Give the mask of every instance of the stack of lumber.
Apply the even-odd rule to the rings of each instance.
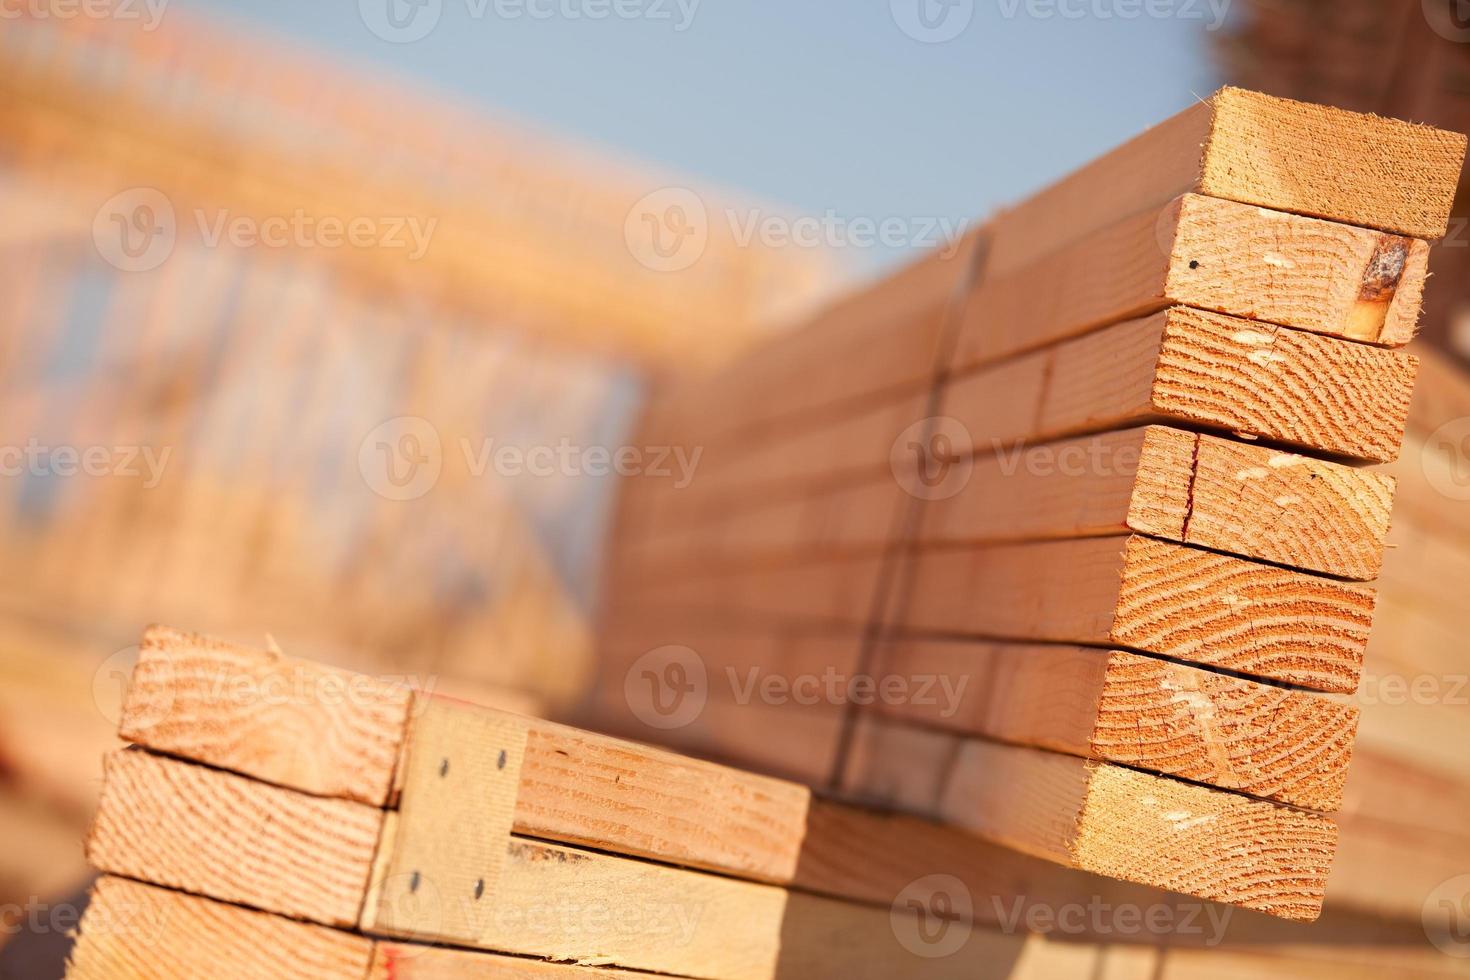
[[[132,745],[106,757],[102,802],[88,842],[88,857],[100,873],[70,958],[69,977],[506,977],[629,980],[652,973],[695,978],[920,977],[1254,976],[1329,961],[1336,976],[1367,976],[1390,955],[1428,977],[1439,965],[1419,938],[1340,916],[1311,927],[1105,879],[1006,850],[940,823],[833,802],[800,785],[411,689],[397,679],[377,679],[155,626],[148,631],[129,688],[119,734]],[[1100,909],[1131,909],[1138,922],[1083,916],[1063,930],[1079,901]],[[1343,946],[1323,945],[1324,929]]]
[[[704,449],[694,481],[627,480],[609,573],[599,724],[940,819],[1004,846],[1076,869],[1299,919],[1316,918],[1328,893],[1343,904],[1381,905],[1382,886],[1365,867],[1328,881],[1359,713],[1357,705],[1396,482],[1377,467],[1395,461],[1404,440],[1418,361],[1404,350],[1419,317],[1430,241],[1444,235],[1466,140],[1426,127],[1225,89],[986,223],[953,255],[932,255],[722,374],[668,391],[647,412],[645,440]],[[1423,861],[1413,839],[1384,837],[1377,860]],[[811,698],[794,696],[809,677],[838,679]],[[1393,910],[1417,918],[1426,895]],[[1407,775],[1394,798],[1414,799]]]
[[[506,956],[709,978],[797,976],[971,976],[1025,940],[996,934],[968,942],[965,954],[928,961],[905,947],[888,906],[910,883],[939,868],[964,869],[968,841],[938,826],[823,803],[802,787],[288,658],[155,627],[144,636],[119,731],[132,746],[107,756],[102,800],[88,842],[88,859],[104,875],[72,961],[71,976],[180,975],[205,964],[230,966],[230,975],[365,976],[368,963],[390,976],[495,975]],[[108,916],[111,907],[152,909],[119,938]],[[298,936],[289,964],[277,945],[260,946],[244,937],[273,933]],[[906,844],[884,861],[871,861],[870,847],[892,837]],[[430,952],[412,944],[446,944],[499,954]],[[569,973],[525,962],[526,975]]]

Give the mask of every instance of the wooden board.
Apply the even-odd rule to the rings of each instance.
[[[373,940],[358,935],[234,906],[123,878],[108,875],[96,880],[68,962],[67,980],[193,980],[198,977],[215,976],[254,980],[357,980],[367,977],[373,960]]]
[[[1370,586],[1316,576],[1138,536],[918,552],[907,559],[911,584],[908,603],[894,626],[904,631],[1125,647],[1164,655],[1179,660],[1321,691],[1349,693],[1356,689],[1376,599]]]
[[[412,871],[405,892],[418,938],[444,937],[453,912],[476,927],[472,936],[449,932],[461,946],[564,961],[591,962],[704,978],[769,978],[825,972],[873,978],[906,975],[964,978],[1022,940],[998,934],[973,934],[960,955],[929,961],[910,951],[889,924],[890,910],[843,903],[780,888],[516,837],[506,839],[503,873],[475,896],[457,896],[432,871]],[[373,896],[386,894],[393,883],[376,877],[387,869],[371,853],[380,832],[389,836],[412,832],[406,816],[350,801],[326,801],[244,777],[130,749],[109,758],[107,783],[88,851],[98,870],[326,925],[353,926],[362,908],[361,927],[371,934],[383,926]],[[365,854],[358,828],[369,829]],[[354,917],[341,922],[342,911],[350,907]]]
[[[1426,239],[1444,235],[1466,145],[1463,135],[1227,87],[1108,153],[998,216],[991,259],[994,271],[1010,270],[1056,248],[1059,235],[1078,236],[1189,192]]]
[[[143,633],[118,732],[124,740],[255,775],[317,795],[386,806],[413,693],[405,681],[390,681],[154,625]],[[322,703],[335,703],[332,712],[319,710]]]
[[[595,965],[563,964],[489,953],[377,939],[289,919],[122,878],[105,875],[95,884],[67,973],[69,980],[183,980],[212,975],[255,980],[488,980],[634,980],[649,975]],[[1057,977],[1087,976],[1100,955],[1099,947],[1089,943],[1050,942],[1038,935],[1017,935],[1002,953],[998,942],[989,943],[992,959],[973,978],[1053,980]],[[938,951],[946,933],[940,928],[931,939]],[[920,964],[915,966],[917,976],[930,975]],[[822,971],[805,976],[830,975]]]
[[[894,734],[886,722],[866,725],[867,749],[847,775],[849,788],[929,814],[995,842],[1062,865],[1270,913],[1283,918],[1311,921],[1319,914],[1336,841],[1336,827],[1328,817],[1147,773],[1043,750],[913,731],[914,741],[904,746],[902,726]]]
[[[876,672],[880,677],[945,678],[944,696],[879,702],[877,711],[894,719],[1131,766],[1318,811],[1334,811],[1340,808],[1359,710],[1324,695],[1290,690],[1126,652],[1067,646],[908,640],[883,647]]]
[[[978,740],[964,744],[938,811],[941,818],[1022,850],[1085,870],[1265,911],[1285,918],[1311,920],[1318,916],[1336,843],[1336,827],[1326,818],[1119,767],[1031,749],[1004,747]],[[1076,803],[1075,809],[1058,805],[1061,800]]]
[[[1412,355],[1189,309],[1176,309],[1118,325],[994,367],[956,376],[946,390],[942,412],[958,421],[976,446],[1006,445],[1022,439],[1035,441],[1165,419],[1371,462],[1396,459],[1403,437],[1417,363]]]
[[[984,275],[966,302],[954,363],[958,367],[971,367],[1072,337],[1109,323],[1144,315],[1172,305],[1189,306],[1356,340],[1398,347],[1412,339],[1419,315],[1430,247],[1423,241],[1191,194],[1079,237],[1019,268]]]
[[[981,544],[1034,539],[1092,536],[1134,532],[1351,579],[1368,580],[1379,574],[1396,481],[1385,474],[1208,435],[1152,425],[1040,445],[1019,447],[977,457],[960,494],[927,503],[918,537],[921,542]]]
[[[204,975],[256,980],[445,980],[452,977],[514,980],[631,980],[639,974],[590,966],[577,966],[375,939],[119,877],[103,876],[94,885],[68,965],[68,980],[193,980]]]

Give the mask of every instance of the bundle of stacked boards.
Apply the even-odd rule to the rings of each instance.
[[[1071,870],[991,844],[939,822],[832,801],[799,784],[410,689],[399,679],[379,679],[155,626],[144,634],[119,729],[128,746],[106,757],[103,792],[86,851],[99,873],[68,964],[69,978],[388,978],[507,977],[531,980],[630,980],[651,975],[700,978],[917,977],[1159,977],[1263,975],[1328,958],[1335,976],[1371,976],[1386,960],[1374,943],[1396,946],[1395,962],[1434,976],[1438,956],[1408,935],[1343,916],[1308,926]],[[1081,895],[1105,908],[1131,908],[1157,926],[1120,935],[1107,921],[1052,935],[1045,924]],[[1324,926],[1348,945],[1322,946]]]
[[[973,230],[958,247],[927,256],[717,374],[670,385],[650,400],[638,441],[702,452],[692,481],[643,476],[625,480],[607,574],[599,694],[588,708],[600,728],[757,768],[941,821],[990,842],[1075,869],[1299,920],[1319,916],[1326,895],[1345,906],[1383,907],[1383,882],[1359,867],[1329,879],[1360,710],[1354,699],[1363,671],[1397,481],[1381,469],[1400,455],[1419,361],[1405,350],[1419,316],[1430,242],[1444,235],[1466,146],[1460,134],[1226,88]],[[1379,808],[1434,795],[1430,785],[1374,762]],[[1372,845],[1378,878],[1396,861],[1422,861],[1411,837],[1391,836]],[[672,691],[698,694],[697,708],[667,714]],[[1425,894],[1390,911],[1417,921]]]

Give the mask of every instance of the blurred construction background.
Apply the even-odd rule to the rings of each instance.
[[[787,248],[726,222],[704,221],[692,246],[684,206],[799,215],[746,193],[492,117],[455,99],[199,7],[169,9],[148,28],[125,16],[61,16],[59,4],[7,4],[0,34],[0,618],[0,834],[0,885],[6,940],[30,908],[75,891],[86,875],[79,842],[100,783],[99,756],[110,746],[131,644],[150,620],[258,643],[264,628],[283,650],[368,671],[408,675],[485,700],[565,717],[588,681],[599,548],[618,476],[610,454],[624,443],[646,389],[664,375],[714,366],[897,256],[822,247]],[[1159,74],[1190,61],[1189,77],[1123,113],[1078,124],[1088,137],[1045,135],[983,193],[1015,197],[1222,82],[1470,131],[1470,20],[1456,19],[1458,5],[1405,0],[1236,0],[1218,31],[1201,21],[1168,26],[1195,46],[1160,54]],[[1470,200],[1461,200],[1448,242],[1436,250],[1423,337],[1451,357],[1470,358]],[[976,91],[896,93],[990,141],[992,156],[1027,136],[964,108]],[[1000,119],[1059,116],[1067,87],[1054,80],[985,94]],[[1101,86],[1122,100],[1152,80],[1122,64]],[[834,153],[834,181],[873,180],[862,161]],[[963,59],[965,51],[894,35],[924,58]],[[869,143],[904,124],[898,116],[870,119]],[[536,447],[573,453],[555,466],[537,466]],[[1071,158],[1029,164],[1065,137]],[[1449,448],[1453,478],[1465,481],[1463,449]],[[962,212],[978,218],[994,200],[976,195]],[[1457,644],[1440,622],[1425,643]],[[841,103],[843,79],[815,77]],[[941,153],[945,175],[971,165]]]
[[[696,263],[679,270],[628,245],[641,198],[676,178],[445,106],[435,98],[205,19],[172,12],[149,32],[126,20],[32,16],[5,20],[0,36],[0,207],[4,213],[0,357],[0,498],[0,828],[32,846],[0,849],[0,902],[11,908],[74,887],[84,872],[78,843],[99,785],[98,751],[108,744],[141,624],[176,621],[259,642],[263,623],[282,647],[540,712],[566,708],[585,683],[597,547],[616,472],[595,456],[548,468],[529,449],[618,447],[650,373],[717,362],[835,282],[830,259],[812,251],[785,254],[710,234]],[[349,219],[363,220],[359,244],[347,240]]]

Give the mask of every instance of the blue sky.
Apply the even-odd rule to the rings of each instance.
[[[1208,51],[1209,29],[1230,0],[848,0],[844,3],[789,0],[258,0],[171,0],[175,9],[223,12],[381,70],[413,77],[542,128],[578,137],[818,216],[972,219],[1025,194],[1210,91],[1218,84]],[[897,258],[892,250],[877,250],[858,264],[872,266]],[[411,36],[432,23],[425,37],[399,44],[378,35]],[[389,3],[398,4],[400,31],[384,18]]]

